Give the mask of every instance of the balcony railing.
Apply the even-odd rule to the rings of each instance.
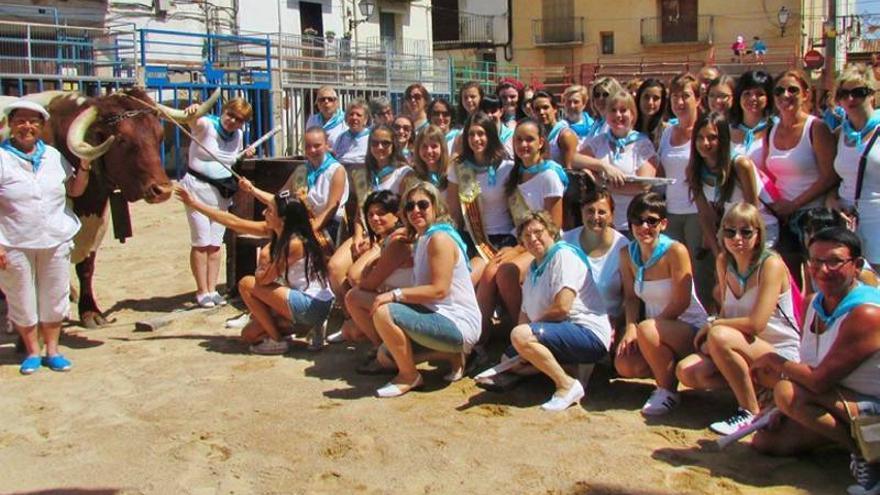
[[[380,37],[373,36],[371,37],[366,37],[361,44],[361,49],[384,53],[390,53],[423,56],[431,56],[430,41],[425,39],[402,38]]]
[[[445,37],[437,39],[437,35],[440,31],[435,30],[435,39],[433,43],[436,48],[450,48],[460,46],[491,45],[497,43],[502,43],[506,40],[499,41],[496,35],[496,24],[506,22],[506,18],[502,16],[482,15],[466,13],[458,13],[458,19],[457,36],[453,35],[457,32],[453,30],[444,30]]]
[[[641,19],[641,45],[652,45],[676,43],[694,43],[709,44],[713,43],[714,31],[714,16],[708,15],[701,15],[692,17],[653,17]]]
[[[568,17],[562,18],[533,19],[532,25],[534,44],[539,46],[544,45],[582,44],[585,40],[584,21],[584,17]]]

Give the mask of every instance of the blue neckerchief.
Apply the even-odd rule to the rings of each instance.
[[[364,137],[369,135],[371,130],[369,129],[371,128],[366,128],[360,132],[356,134],[350,129],[345,132],[352,138],[350,139],[356,140]]]
[[[506,124],[510,122],[511,121],[515,121],[516,119],[516,115],[514,114],[505,114],[507,113],[503,114],[501,119],[502,123]]]
[[[465,244],[461,237],[455,228],[447,223],[436,223],[429,227],[419,240],[421,243],[422,239],[426,242],[434,233],[441,232],[445,233],[451,237],[461,251],[461,256],[470,271],[470,263],[467,254],[467,249]]]
[[[765,118],[761,120],[753,127],[749,127],[743,123],[737,125],[737,129],[741,130],[744,134],[743,143],[743,149],[749,150],[754,140],[755,134],[768,128],[769,124],[769,120]]]
[[[569,127],[567,122],[563,119],[556,122],[553,127],[548,134],[547,138],[548,142],[555,142],[562,130],[563,130]]]
[[[1,147],[12,154],[32,164],[33,171],[37,172],[41,164],[42,158],[46,149],[45,143],[43,141],[38,139],[35,144],[35,150],[30,154],[26,154],[13,146],[9,139],[7,139],[0,144]]]
[[[393,173],[397,168],[393,165],[386,165],[372,175],[372,181],[374,188],[378,188],[380,183],[389,175]]]
[[[440,186],[441,181],[440,174],[436,172],[428,172],[427,174],[427,178],[429,182],[433,185],[437,187],[441,187]]]
[[[445,138],[447,142],[448,143],[449,143],[453,142],[456,138],[456,137],[460,135],[461,131],[461,129],[452,129],[446,133]]]
[[[496,165],[492,164],[485,166],[479,166],[475,164],[468,160],[466,160],[462,163],[473,170],[478,174],[484,172],[488,172],[488,183],[491,187],[496,185]]]
[[[673,117],[668,120],[667,123],[670,126],[675,126],[679,124],[679,120],[677,117]]]
[[[606,123],[604,116],[594,120],[587,137],[593,137],[599,135],[604,127]]]
[[[545,160],[543,162],[525,168],[521,163],[518,167],[521,174],[526,175],[535,175],[548,170],[551,170],[555,172],[565,187],[568,187],[569,180],[564,168],[554,160]]]
[[[642,133],[632,130],[623,138],[617,138],[609,129],[606,134],[612,151],[613,159],[616,160],[620,159],[623,150],[630,144],[635,142],[639,139],[644,136]]]
[[[642,263],[641,252],[639,243],[634,241],[630,242],[628,249],[633,264],[636,268],[636,281],[639,285],[640,291],[643,287],[644,281],[644,274],[646,270],[656,264],[666,253],[672,245],[674,241],[664,234],[660,234],[658,238],[657,245],[650,257],[646,262]]]
[[[506,142],[512,138],[514,133],[514,129],[512,129],[503,124],[499,126],[499,138],[502,143]]]
[[[830,316],[826,313],[822,304],[824,300],[824,293],[818,292],[813,300],[812,305],[816,315],[825,325],[827,329],[834,324],[838,319],[849,312],[857,306],[864,304],[869,304],[880,305],[880,291],[876,288],[866,285],[860,283],[859,285],[850,291],[836,307]]]
[[[575,253],[579,259],[583,262],[585,266],[589,266],[586,255],[579,247],[564,241],[556,241],[545,254],[544,258],[538,264],[537,260],[533,260],[529,268],[529,273],[533,285],[536,283],[538,278],[542,275],[553,258],[561,249],[568,249]]]
[[[314,187],[318,178],[333,164],[338,162],[333,156],[325,152],[323,161],[317,168],[313,168],[309,162],[307,172],[307,184],[309,189]]]
[[[423,130],[430,124],[429,120],[426,119],[423,123],[419,125],[414,127],[413,131],[413,135],[417,135]]]
[[[223,128],[220,117],[213,115],[207,115],[206,117],[210,120],[213,126],[219,137],[225,141],[229,141],[235,137],[235,131],[230,132]]]
[[[325,131],[329,131],[336,127],[344,122],[344,118],[345,114],[340,107],[333,115],[329,120],[325,121],[323,115],[319,113],[318,116],[319,122],[321,122],[322,127]]]
[[[569,121],[569,128],[571,128],[579,138],[584,138],[589,137],[594,121],[587,112],[583,112],[582,115],[581,120],[573,123]]]
[[[842,107],[838,107],[830,108],[826,109],[823,113],[822,120],[828,125],[829,129],[833,131],[837,129],[842,123],[846,119],[845,112]]]
[[[728,262],[728,271],[732,273],[738,281],[744,293],[746,289],[746,284],[750,278],[770,255],[770,251],[763,250],[758,259],[757,262],[750,266],[744,274],[740,274],[735,264],[732,260]]]
[[[864,151],[866,145],[863,141],[864,137],[871,133],[876,128],[880,125],[880,111],[874,111],[869,118],[861,130],[855,130],[852,125],[849,119],[844,119],[842,125],[842,132],[845,137],[847,143],[855,143],[856,149],[860,152]]]

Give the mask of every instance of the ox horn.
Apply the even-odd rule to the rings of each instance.
[[[180,123],[185,123],[199,118],[209,113],[219,98],[220,98],[221,92],[220,88],[217,88],[206,101],[201,104],[194,115],[187,115],[184,110],[172,108],[161,104],[156,104],[160,108],[163,116],[168,117]]]
[[[93,146],[85,141],[85,136],[89,128],[97,118],[98,113],[96,108],[92,106],[79,114],[71,124],[67,134],[67,145],[73,154],[84,160],[94,160],[106,153],[115,139],[115,136],[111,136],[102,143],[96,146]]]

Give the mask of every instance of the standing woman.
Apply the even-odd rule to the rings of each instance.
[[[459,89],[458,98],[457,116],[459,125],[463,126],[465,121],[471,116],[479,110],[480,103],[484,95],[482,87],[479,82],[471,81],[466,83]]]
[[[735,91],[734,104],[730,111],[731,131],[731,138],[734,143],[734,150],[738,153],[748,156],[760,170],[764,168],[764,148],[767,133],[772,125],[773,103],[771,97],[774,87],[772,78],[769,73],[762,70],[755,70],[743,73],[738,80]]]
[[[558,102],[554,96],[543,90],[535,93],[531,105],[535,119],[542,123],[547,130],[547,143],[550,158],[567,169],[572,169],[575,154],[578,148],[578,136],[569,127],[567,121],[558,118]]]
[[[8,104],[4,110],[10,131],[9,138],[0,145],[0,289],[6,296],[9,320],[23,341],[27,354],[20,367],[20,374],[30,375],[44,365],[55,371],[68,371],[72,365],[58,350],[62,322],[69,312],[70,271],[70,256],[73,246],[73,238],[79,230],[81,224],[66,202],[66,196],[77,197],[83,194],[88,184],[91,162],[83,159],[76,171],[56,149],[45,144],[40,137],[49,115],[45,108],[35,102],[19,99]],[[40,337],[46,346],[46,356],[41,358]]]
[[[809,208],[822,205],[824,195],[838,179],[833,168],[835,150],[833,138],[825,123],[808,113],[807,106],[811,92],[808,80],[802,72],[797,70],[787,70],[776,79],[774,90],[774,101],[780,121],[771,128],[764,166],[782,196],[770,206],[781,222],[779,242],[777,248],[796,280],[800,283],[801,277],[799,269],[803,260],[800,235],[796,228],[798,217]]]
[[[413,286],[382,293],[376,297],[373,307],[373,324],[397,367],[398,373],[389,383],[375,391],[382,398],[397,397],[422,386],[423,380],[415,365],[420,360],[436,358],[448,360],[452,369],[444,378],[452,382],[463,377],[465,359],[480,336],[480,314],[469,272],[465,245],[450,222],[436,188],[426,183],[419,183],[406,191],[403,197],[403,213],[405,225],[410,236],[416,240],[413,271]],[[414,352],[422,349],[429,351],[420,355]]]
[[[711,424],[710,429],[722,435],[727,435],[750,423],[760,411],[757,397],[750,373],[750,365],[765,354],[776,353],[789,360],[798,361],[800,340],[795,315],[792,289],[785,264],[779,256],[768,249],[761,214],[755,206],[747,203],[736,203],[724,214],[718,234],[718,242],[724,246],[715,261],[721,295],[721,316],[701,328],[694,339],[695,352],[678,363],[676,374],[684,385],[698,389],[714,389],[730,387],[737,399],[738,409],[729,419]]]
[[[641,409],[644,416],[665,415],[679,403],[675,370],[676,362],[693,352],[693,343],[696,332],[706,324],[707,315],[695,294],[691,265],[686,246],[662,234],[668,225],[665,203],[657,193],[649,192],[637,196],[631,203],[627,212],[634,238],[621,256],[621,274],[623,282],[626,326],[617,348],[615,366],[621,376],[629,378],[652,376],[658,386]],[[643,302],[646,320],[640,321],[640,308]]]
[[[690,196],[686,171],[691,158],[691,137],[697,120],[699,108],[699,82],[692,74],[684,73],[674,77],[670,85],[670,94],[671,108],[678,121],[675,125],[671,125],[663,132],[658,150],[660,166],[665,177],[675,179],[675,184],[666,185],[666,203],[669,216],[667,236],[682,243],[687,247],[696,276],[694,280],[701,300],[706,305],[712,302],[712,291],[714,280],[712,273],[713,259],[704,248],[701,225],[697,207]],[[710,232],[715,232],[714,226]]]
[[[637,103],[638,116],[636,121],[635,130],[649,136],[656,149],[659,145],[660,138],[667,125],[665,118],[668,105],[668,97],[665,85],[659,79],[649,78],[642,83],[638,90],[635,98]]]
[[[636,119],[636,108],[635,101],[629,93],[622,91],[610,98],[607,105],[607,112],[603,121],[607,121],[607,131],[586,141],[577,158],[577,167],[587,169],[605,180],[617,206],[614,213],[613,227],[621,232],[629,232],[629,227],[626,216],[626,211],[633,197],[645,191],[646,186],[633,182],[626,182],[626,176],[654,177],[656,173],[657,161],[656,153],[649,137],[633,130]]]
[[[446,100],[442,98],[437,98],[431,102],[428,108],[428,114],[430,125],[438,126],[444,134],[448,154],[451,156],[453,152],[456,139],[461,132],[461,129],[453,128],[454,116],[454,111],[452,105]]]
[[[615,78],[611,77],[600,77],[591,85],[591,94],[590,103],[591,113],[594,118],[594,122],[590,130],[588,137],[593,137],[605,133],[608,129],[606,121],[607,105],[609,98],[619,92],[625,92],[625,90]]]
[[[838,139],[834,170],[842,178],[837,193],[839,199],[835,207],[842,209],[852,218],[854,212],[858,217],[857,234],[862,238],[865,259],[877,270],[880,266],[880,146],[877,142],[880,125],[880,112],[874,108],[876,82],[870,69],[863,66],[851,66],[840,76],[835,94],[837,102],[846,113]]]
[[[391,126],[394,132],[394,136],[397,143],[397,147],[400,151],[402,156],[408,163],[412,163],[414,136],[414,126],[412,120],[407,116],[402,115],[395,118]]]
[[[578,136],[578,146],[580,146],[586,138],[590,137],[590,132],[594,123],[594,119],[586,111],[587,106],[589,101],[587,88],[581,85],[573,85],[566,88],[563,93],[562,97],[565,113],[565,120],[569,125],[570,129]]]
[[[236,155],[243,147],[243,125],[251,119],[253,110],[248,102],[239,97],[227,102],[222,109],[221,116],[206,115],[189,124],[195,140],[189,146],[187,173],[181,181],[181,185],[202,203],[223,211],[227,210],[231,201],[225,186],[222,191],[217,187],[224,181],[235,183],[230,170],[235,161]],[[221,248],[225,227],[187,206],[187,216],[191,237],[190,267],[197,286],[196,301],[202,307],[213,307],[226,302],[216,290],[221,260]],[[188,115],[195,115],[200,105],[194,104],[185,109]],[[249,148],[245,156],[253,156],[253,149]]]
[[[428,125],[428,117],[426,113],[426,109],[428,104],[431,100],[430,94],[424,86],[418,83],[414,83],[407,87],[404,93],[404,114],[410,117],[414,127],[414,133],[419,133],[424,127]]]
[[[441,199],[446,205],[447,199],[446,191],[448,184],[447,173],[449,162],[449,156],[444,133],[440,128],[434,125],[430,125],[416,137],[414,158],[412,163],[413,173],[406,180],[415,180],[429,182],[440,191]]]
[[[522,83],[515,80],[503,79],[496,88],[496,93],[502,103],[504,111],[502,117],[502,121],[508,128],[514,129],[519,119],[526,117],[521,106],[524,100]]]
[[[705,106],[708,112],[716,112],[728,117],[734,102],[734,94],[736,85],[736,81],[733,77],[726,75],[722,75],[708,84]]]

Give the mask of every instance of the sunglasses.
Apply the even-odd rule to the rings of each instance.
[[[863,99],[869,96],[874,93],[874,90],[867,87],[855,87],[857,88],[847,89],[841,88],[836,91],[836,97],[838,100],[842,100],[846,99],[850,96],[855,99]]]
[[[374,140],[370,142],[370,145],[376,147],[391,147],[393,144],[393,142],[389,140]]]
[[[396,131],[412,131],[412,126],[394,124],[396,125],[392,125],[392,129]]]
[[[637,218],[633,218],[629,220],[630,225],[634,227],[638,227],[646,225],[653,228],[658,226],[662,220],[661,218],[648,216],[648,217]]]
[[[596,91],[598,92],[593,92],[593,97],[596,98],[606,98],[610,96],[611,95],[607,92],[600,92]]]
[[[413,101],[414,100],[420,100],[424,99],[424,96],[420,94],[416,93],[408,96],[406,96],[406,99]]]
[[[451,113],[447,111],[434,111],[436,112],[432,112],[433,117],[434,116],[443,117],[450,117],[451,115]]]
[[[337,97],[332,97],[327,96],[323,97],[319,97],[317,100],[317,101],[322,103],[325,102],[333,102],[337,101]]]
[[[430,200],[423,199],[416,201],[408,201],[404,207],[406,212],[412,212],[417,208],[421,211],[427,211],[431,206]]]
[[[789,94],[793,96],[797,95],[801,92],[801,88],[797,86],[787,86],[789,87],[776,86],[773,91],[774,95],[778,97],[782,96],[785,94]]]
[[[724,228],[722,232],[724,237],[728,239],[734,239],[738,233],[740,237],[745,240],[751,239],[756,233],[755,229],[745,228],[741,229],[729,228]]]

